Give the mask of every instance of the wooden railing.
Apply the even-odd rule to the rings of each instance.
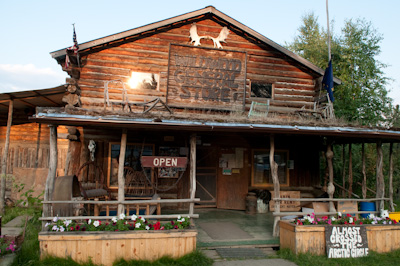
[[[198,197],[193,199],[161,199],[141,200],[107,201],[83,200],[48,201],[43,201],[43,204],[48,206],[52,204],[81,204],[104,205],[116,205],[121,204],[125,206],[132,205],[154,205],[158,204],[179,203],[193,203],[201,201]],[[153,215],[141,215],[139,216],[148,219],[156,219],[160,220],[178,218],[179,216],[193,218],[199,218],[199,214],[194,214],[189,208],[189,213],[171,214],[163,215],[159,214]],[[106,220],[111,219],[115,216],[69,216],[63,217],[59,216],[58,219],[65,219],[82,220],[87,219]],[[44,221],[42,222],[53,220],[54,217],[40,217],[39,220]]]
[[[329,199],[331,198],[273,198],[273,199],[276,203],[282,201],[305,202],[348,202],[353,201],[360,202],[383,201],[389,201],[389,198],[377,198],[363,199],[335,198]],[[301,212],[275,212],[274,211],[273,216],[293,216],[297,215],[298,216],[306,215],[309,213]],[[371,213],[380,213],[380,209],[376,211],[346,211],[346,213],[358,214]],[[335,215],[339,212],[335,211],[337,212],[314,212],[315,215]]]

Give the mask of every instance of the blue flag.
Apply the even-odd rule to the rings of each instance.
[[[330,59],[328,66],[325,71],[322,82],[322,87],[326,89],[328,93],[329,97],[329,99],[332,101],[330,102],[334,102],[333,89],[334,85],[333,84],[333,72],[331,60]]]

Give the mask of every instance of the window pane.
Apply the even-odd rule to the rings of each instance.
[[[263,151],[257,150],[259,151],[254,151],[253,164],[254,173],[253,180],[254,185],[267,185],[273,184],[273,182],[270,167],[269,155],[269,151],[265,150]],[[274,156],[274,160],[278,165],[278,176],[280,184],[287,184],[287,152],[276,152]]]
[[[257,83],[253,83],[252,81],[251,86],[251,97],[266,98],[272,98],[272,84],[270,83],[263,84]]]
[[[141,156],[153,156],[153,145],[147,145],[143,146],[141,145],[127,145],[126,148],[124,167],[130,167],[136,171],[142,171],[140,159]],[[118,170],[119,164],[120,144],[111,144],[111,161],[110,172],[111,170],[110,177],[110,186],[118,186]],[[150,177],[151,169],[145,170]]]

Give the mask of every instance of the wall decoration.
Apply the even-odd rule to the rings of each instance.
[[[195,43],[192,45],[196,46],[200,46],[201,45],[200,40],[203,39],[210,39],[212,40],[214,44],[214,48],[222,49],[223,48],[221,44],[221,42],[222,42],[226,43],[225,39],[226,40],[230,32],[228,28],[227,27],[223,27],[220,32],[218,36],[218,37],[215,38],[210,36],[199,36],[197,32],[197,28],[196,23],[193,23],[189,31],[190,33],[191,43]]]

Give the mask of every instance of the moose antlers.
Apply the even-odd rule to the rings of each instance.
[[[227,27],[223,27],[218,37],[215,38],[210,36],[199,36],[197,32],[197,28],[196,23],[193,23],[190,29],[190,36],[191,40],[190,43],[193,43],[194,41],[194,46],[199,46],[201,45],[200,40],[203,39],[209,39],[213,40],[214,46],[214,48],[218,48],[221,49],[223,48],[221,44],[221,42],[225,42],[226,43],[227,36],[228,36],[230,32],[228,28]]]

